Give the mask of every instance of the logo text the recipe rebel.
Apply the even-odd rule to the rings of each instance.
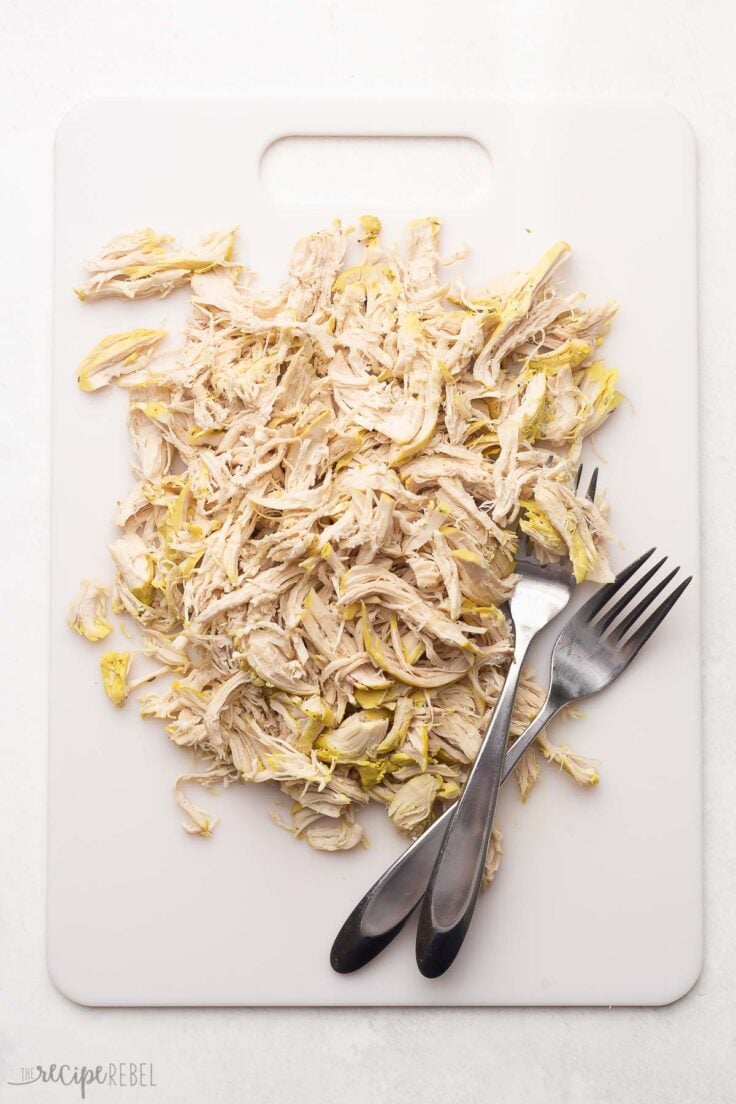
[[[82,1100],[87,1099],[87,1091],[92,1085],[121,1088],[156,1088],[153,1064],[142,1062],[111,1062],[91,1067],[55,1063],[45,1066],[39,1064],[22,1067],[15,1078],[8,1081],[9,1085],[20,1086],[39,1083],[77,1087]]]

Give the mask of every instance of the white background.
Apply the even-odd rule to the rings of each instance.
[[[440,3],[361,2],[177,3],[0,1],[0,285],[0,357],[3,538],[2,607],[7,640],[0,667],[5,715],[2,768],[0,879],[0,1098],[34,1103],[75,1098],[73,1089],[7,1087],[19,1065],[55,1062],[153,1061],[158,1087],[144,1095],[165,1102],[318,1101],[421,1100],[425,1103],[491,1097],[505,1103],[730,1101],[736,1076],[733,915],[736,904],[736,842],[731,793],[736,760],[731,718],[736,704],[729,629],[736,613],[729,558],[736,520],[729,465],[736,410],[732,353],[736,196],[732,59],[736,38],[736,13],[728,2],[590,2]],[[60,116],[79,99],[98,94],[333,93],[355,96],[368,94],[663,97],[686,114],[695,128],[700,159],[701,389],[705,650],[706,968],[691,994],[673,1006],[655,1010],[93,1010],[74,1006],[54,990],[44,967],[44,849],[48,415],[52,142]],[[92,1100],[143,1100],[142,1091],[96,1089]],[[652,326],[678,324],[675,303],[671,318],[652,318]],[[676,426],[670,428],[674,470],[677,464]]]

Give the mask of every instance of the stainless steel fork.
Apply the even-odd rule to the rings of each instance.
[[[526,555],[526,537],[521,535],[515,568],[519,578],[508,603],[514,636],[512,660],[501,692],[465,785],[448,824],[421,907],[417,930],[416,953],[418,967],[425,977],[435,977],[445,972],[455,959],[470,924],[481,885],[500,783],[514,701],[524,659],[533,638],[565,608],[576,584],[568,561],[545,565]]]
[[[624,591],[624,587],[655,550],[651,549],[618,574],[614,582],[598,590],[566,623],[553,648],[550,686],[544,705],[531,725],[506,753],[501,781],[505,781],[540,731],[565,705],[603,690],[623,672],[679,599],[693,577],[687,577],[642,621],[644,615],[678,571],[676,567],[647,592],[645,587],[666,560],[662,559]],[[453,805],[418,838],[373,885],[346,920],[331,949],[331,963],[336,972],[347,973],[357,970],[373,959],[394,939],[425,894],[446,828],[455,810]]]

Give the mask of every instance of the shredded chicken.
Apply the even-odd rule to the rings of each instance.
[[[234,232],[210,234],[195,250],[185,250],[175,244],[171,238],[157,234],[150,228],[113,239],[103,248],[99,256],[85,264],[91,278],[75,291],[82,301],[111,296],[140,298],[157,295],[164,296],[174,288],[187,283],[193,273],[205,272],[230,261],[234,242]]]
[[[92,263],[80,297],[164,295],[188,282],[192,310],[180,348],[160,352],[165,330],[139,330],[106,338],[83,360],[79,386],[94,391],[114,381],[129,390],[133,483],[115,513],[113,610],[136,621],[143,639],[139,653],[156,667],[134,685],[171,675],[163,689],[142,698],[142,715],[162,720],[171,741],[198,754],[204,770],[179,778],[175,792],[192,832],[208,835],[216,822],[182,793],[183,782],[275,782],[293,803],[289,830],[322,851],[351,848],[364,837],[354,813],[371,801],[382,803],[398,828],[415,836],[460,793],[501,688],[511,652],[510,625],[501,608],[513,590],[518,527],[544,562],[569,556],[577,579],[608,580],[606,500],[586,501],[572,487],[583,438],[599,426],[618,402],[614,373],[597,357],[616,305],[584,310],[581,295],[563,293],[553,279],[571,250],[557,243],[532,270],[473,292],[441,276],[438,221],[424,218],[409,225],[402,250],[384,252],[377,218],[363,218],[358,239],[362,254],[346,265],[350,232],[337,223],[296,243],[286,282],[274,293],[258,291],[251,273],[231,261],[233,233],[215,234],[189,253],[149,229],[113,240]],[[86,583],[71,624],[91,640],[105,636],[104,589]],[[127,699],[130,652],[110,652],[101,661],[106,691],[117,706]],[[592,765],[541,735],[541,751],[584,785],[598,781]],[[515,705],[511,738],[517,738],[539,710],[542,693],[525,675]],[[517,768],[521,794],[526,797],[541,768],[532,750]],[[501,859],[501,836],[494,833],[485,876],[491,880]]]
[[[105,616],[108,591],[104,585],[84,579],[81,584],[77,597],[70,606],[68,617],[68,625],[80,635],[92,642],[97,642],[105,638],[112,630],[112,626]]]

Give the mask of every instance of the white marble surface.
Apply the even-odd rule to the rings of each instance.
[[[112,3],[4,0],[0,8],[0,214],[3,258],[0,297],[1,464],[5,523],[0,586],[7,641],[0,670],[6,714],[0,807],[0,1098],[39,1104],[78,1097],[74,1088],[6,1086],[23,1064],[153,1061],[156,1089],[90,1089],[89,1100],[155,1100],[175,1103],[300,1100],[322,1102],[420,1099],[426,1104],[468,1098],[544,1104],[730,1101],[736,1077],[733,914],[736,903],[736,840],[732,796],[736,757],[731,718],[736,706],[729,627],[736,616],[736,596],[727,579],[736,515],[729,462],[736,405],[730,340],[735,296],[736,153],[733,126],[736,97],[729,73],[736,34],[736,12],[726,0],[704,2],[629,0],[597,5],[576,0],[442,5],[435,2],[202,2]],[[700,153],[701,391],[705,650],[706,967],[693,991],[677,1004],[657,1010],[92,1010],[73,1005],[53,990],[44,963],[45,648],[47,553],[47,449],[53,134],[63,111],[89,95],[143,93],[334,92],[336,85],[350,95],[373,93],[472,95],[658,97],[683,110],[695,127]],[[652,325],[678,324],[675,303],[671,319],[653,318]],[[676,468],[676,427],[670,427],[673,464]]]

